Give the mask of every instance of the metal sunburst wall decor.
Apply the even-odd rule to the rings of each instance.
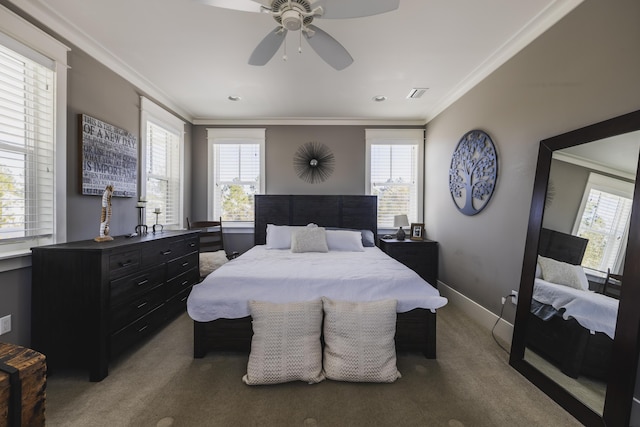
[[[295,171],[299,178],[309,183],[313,184],[326,181],[333,172],[335,163],[335,156],[327,146],[318,142],[312,141],[304,144],[299,147],[295,153],[293,163]]]
[[[498,156],[493,142],[488,134],[479,130],[473,130],[466,133],[460,140],[453,154],[449,174],[449,189],[454,202],[459,211],[467,216],[476,215],[486,207],[494,192],[498,176]]]

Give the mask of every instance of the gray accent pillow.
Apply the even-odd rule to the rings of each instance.
[[[328,247],[324,228],[315,226],[308,226],[295,229],[291,234],[291,252],[295,253],[312,252],[328,252]]]

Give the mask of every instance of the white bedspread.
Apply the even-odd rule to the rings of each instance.
[[[552,283],[541,279],[535,279],[533,298],[541,303],[551,305],[557,310],[564,309],[563,319],[575,318],[579,324],[590,331],[603,332],[613,339],[616,325],[618,306],[618,300],[595,292],[580,290],[566,286]]]
[[[337,300],[358,301],[372,301],[390,298],[398,300],[397,312],[406,312],[416,308],[435,309],[445,306],[448,300],[412,270],[385,254],[378,247],[366,247],[363,252],[293,253],[289,250],[266,249],[264,245],[254,247],[239,257],[227,263],[206,277],[203,282],[194,286],[187,302],[187,312],[194,321],[206,322],[221,318],[241,318],[249,315],[248,300],[255,300],[279,303],[307,301],[323,296]]]

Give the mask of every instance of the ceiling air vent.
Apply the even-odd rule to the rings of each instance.
[[[416,99],[422,97],[424,93],[429,89],[427,88],[413,88],[409,93],[407,96],[407,99]]]

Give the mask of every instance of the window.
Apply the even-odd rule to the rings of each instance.
[[[14,15],[5,9],[0,8],[0,22],[12,28],[13,33],[24,42],[18,41],[0,32],[0,257],[5,258],[29,253],[29,247],[65,241],[66,237],[66,60],[67,48]],[[0,270],[20,267],[3,263]]]
[[[183,138],[184,122],[142,96],[141,100],[142,114],[141,132],[144,143],[141,148],[143,175],[141,193],[147,199],[145,224],[155,224],[156,220],[166,228],[173,229],[183,228],[183,158],[184,149]]]
[[[633,184],[597,174],[591,173],[588,180],[580,209],[578,213],[574,227],[574,234],[589,240],[582,265],[595,270],[606,271],[608,267],[615,273],[621,272],[626,245],[633,197]]]
[[[225,221],[246,222],[254,222],[254,194],[264,194],[264,169],[265,129],[208,129],[210,169],[209,180],[209,215],[211,219],[221,218]]]
[[[420,129],[401,129],[397,130],[377,129],[366,129],[366,153],[367,159],[366,170],[367,194],[376,195],[378,199],[378,228],[393,228],[393,220],[395,215],[406,214],[410,222],[422,222],[423,176],[423,161],[424,131]]]

